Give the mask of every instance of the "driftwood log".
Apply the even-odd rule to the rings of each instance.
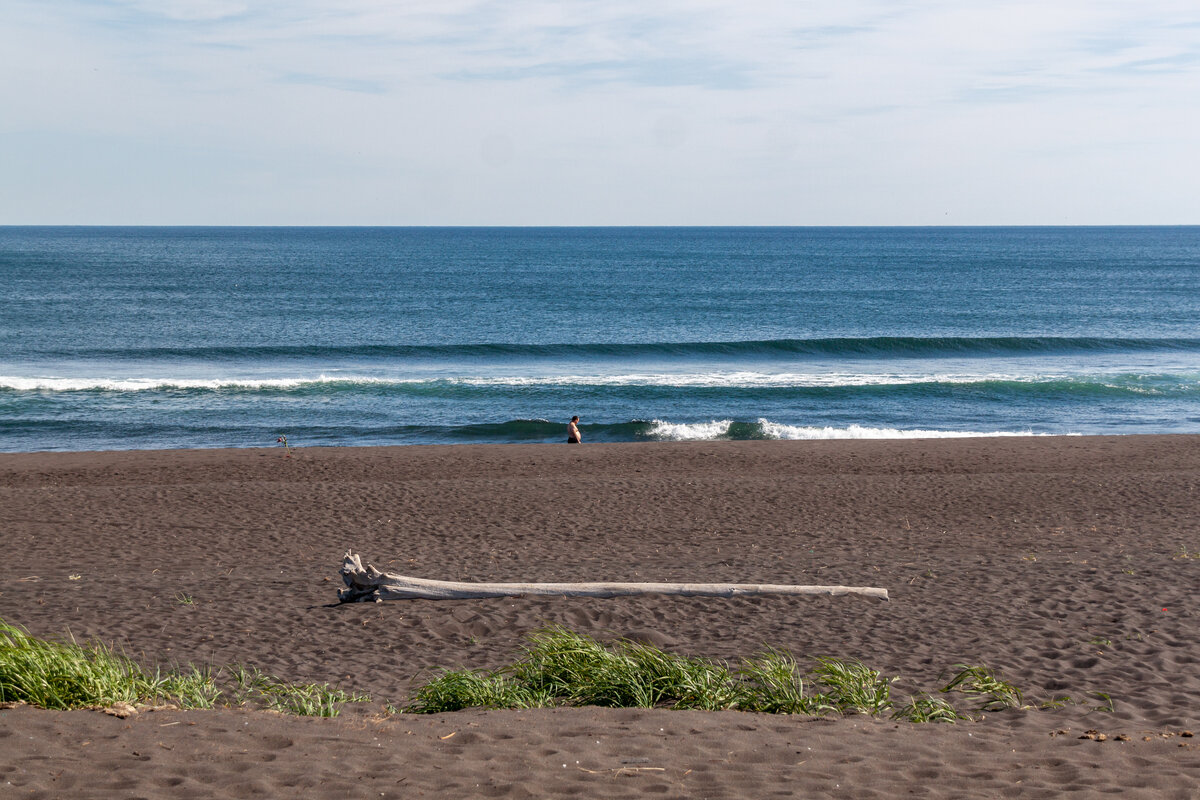
[[[390,599],[463,599],[503,597],[525,595],[545,595],[587,597],[611,597],[648,594],[660,594],[727,597],[742,595],[769,594],[800,595],[831,595],[859,594],[888,600],[886,588],[803,585],[696,583],[482,583],[429,580],[381,572],[369,564],[364,567],[359,555],[347,550],[341,570],[346,589],[339,591],[339,601],[344,602],[380,601]]]

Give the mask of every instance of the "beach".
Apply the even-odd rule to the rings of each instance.
[[[804,797],[1089,797],[1121,790],[1131,797],[1193,797],[1200,774],[1200,644],[1196,637],[1200,552],[1200,435],[1130,435],[840,441],[719,441],[558,445],[534,444],[272,449],[168,450],[0,454],[0,618],[41,637],[109,642],[145,666],[249,664],[287,681],[328,683],[372,698],[326,720],[243,710],[145,710],[126,719],[96,711],[0,710],[0,796],[25,797],[551,797]],[[630,638],[683,654],[735,661],[775,646],[807,663],[817,656],[859,660],[895,680],[893,698],[938,690],[961,665],[985,665],[1022,690],[1027,708],[995,711],[955,724],[916,724],[869,716],[821,717],[644,709],[475,710],[427,716],[393,713],[437,667],[493,669],[518,659],[526,635],[551,624],[603,639]],[[887,588],[891,600],[857,596],[751,597],[515,598],[338,604],[339,567],[348,548],[382,570],[441,580],[516,582],[632,581],[833,584]],[[951,693],[956,708],[972,711],[971,698]]]

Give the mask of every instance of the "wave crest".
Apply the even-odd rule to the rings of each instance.
[[[496,361],[566,358],[591,359],[620,359],[658,357],[687,358],[790,358],[797,357],[886,358],[986,356],[1009,355],[1178,351],[1200,351],[1200,338],[1178,338],[1016,336],[1008,337],[925,337],[879,336],[871,337],[796,338],[736,341],[612,343],[500,343],[397,345],[389,344],[304,346],[274,345],[113,348],[96,348],[42,353],[49,357],[92,358],[127,361],[230,360],[268,361],[275,359],[345,359],[438,361],[463,358]]]
[[[853,424],[845,427],[788,425],[760,418],[755,423],[740,423],[729,419],[690,423],[676,423],[660,420],[651,420],[642,436],[659,441],[684,441],[737,439],[808,440],[891,439],[994,437],[1045,435],[1024,431],[953,431],[949,430],[877,428]]]
[[[859,373],[779,373],[736,371],[710,371],[693,373],[650,373],[575,375],[418,377],[394,377],[351,375],[327,375],[268,378],[214,377],[48,377],[0,376],[0,392],[149,392],[156,391],[335,392],[361,390],[431,393],[520,388],[636,390],[640,389],[708,389],[777,391],[787,389],[813,393],[834,391],[885,392],[896,390],[936,392],[965,387],[975,391],[1001,394],[1110,395],[1130,394],[1160,396],[1185,395],[1200,391],[1200,377],[1196,374],[1121,374],[1067,375]]]

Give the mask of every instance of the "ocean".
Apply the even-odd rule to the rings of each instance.
[[[568,418],[579,413],[584,443],[708,439],[808,439],[1200,432],[1200,227],[838,228],[284,228],[0,227],[0,451],[274,447],[282,435],[294,446],[563,442]]]

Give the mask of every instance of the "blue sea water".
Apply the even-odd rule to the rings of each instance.
[[[1200,227],[1012,228],[167,228],[0,227],[0,451],[272,446],[281,434],[299,446],[431,443],[563,441],[568,417],[580,413],[585,442],[733,438],[849,438],[987,435],[1200,432]]]

